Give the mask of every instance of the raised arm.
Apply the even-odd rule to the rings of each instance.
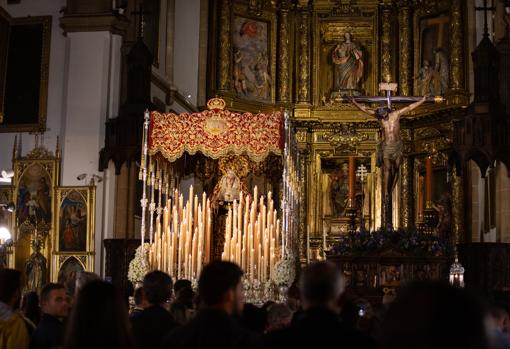
[[[423,96],[423,98],[422,99],[403,108],[398,110],[398,114],[401,115],[402,115],[411,111],[415,109],[425,102],[427,98],[427,96]]]
[[[349,99],[357,108],[366,113],[370,115],[375,115],[375,112],[362,105],[357,102],[354,98],[350,97]]]

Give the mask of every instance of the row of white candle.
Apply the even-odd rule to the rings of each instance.
[[[210,203],[204,192],[200,203],[197,195],[193,196],[193,186],[191,186],[188,199],[184,205],[184,197],[175,189],[173,199],[168,199],[164,208],[162,220],[157,220],[154,241],[150,246],[149,259],[149,269],[165,271],[175,279],[187,279],[192,280],[198,277],[204,265],[210,261],[212,218]]]
[[[283,249],[280,236],[281,232],[280,222],[277,216],[277,211],[275,210],[271,192],[268,193],[267,200],[267,208],[262,197],[258,198],[258,190],[255,186],[252,198],[250,195],[244,196],[241,192],[239,200],[234,202],[232,207],[229,209],[226,221],[224,250],[222,254],[222,260],[227,260],[237,263],[248,275],[250,281],[257,280],[264,282],[272,279],[274,274],[274,267],[277,261],[283,254]]]

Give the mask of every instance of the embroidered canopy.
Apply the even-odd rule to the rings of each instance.
[[[225,110],[225,100],[214,98],[207,103],[209,109],[202,112],[189,114],[185,113],[180,114],[152,112],[149,133],[149,154],[154,155],[159,153],[169,161],[173,162],[182,156],[185,151],[190,154],[200,152],[209,157],[215,159],[231,154],[238,155],[244,154],[257,163],[263,160],[271,153],[280,155],[283,147],[283,120],[281,112],[250,114],[252,113],[236,113]]]

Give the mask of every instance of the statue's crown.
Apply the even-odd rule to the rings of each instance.
[[[224,110],[226,105],[226,103],[223,99],[219,98],[212,98],[207,102],[207,106],[209,110],[219,109],[220,110]]]

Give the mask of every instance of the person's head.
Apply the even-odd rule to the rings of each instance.
[[[263,334],[267,326],[267,311],[254,305],[250,303],[244,305],[240,320],[241,325],[245,328],[257,334]]]
[[[348,42],[350,42],[352,38],[352,36],[350,32],[345,32],[344,35],[345,40]]]
[[[35,324],[39,323],[40,316],[39,297],[36,291],[31,291],[24,294],[21,301],[21,309],[24,315],[29,319]]]
[[[321,306],[327,307],[332,310],[337,311],[337,303],[338,299],[344,290],[344,280],[340,269],[334,264],[330,262],[322,262],[324,261],[310,264],[302,272],[300,280],[300,286],[302,294],[303,307],[307,309],[312,307]]]
[[[292,319],[293,314],[289,307],[285,304],[281,303],[276,303],[268,307],[267,312],[267,331],[269,332],[282,329],[288,327]]]
[[[425,67],[429,67],[431,65],[429,61],[426,59],[423,61],[423,66]]]
[[[97,274],[90,272],[79,272],[76,278],[74,293],[75,298],[76,298],[81,289],[88,283],[92,281],[96,281],[101,279],[100,278]]]
[[[185,305],[187,308],[192,309],[194,306],[193,302],[195,297],[195,292],[191,289],[193,288],[189,288],[185,287],[187,288],[182,288],[175,294],[175,298],[176,302],[179,302]]]
[[[95,280],[86,284],[79,293],[74,305],[72,313],[67,328],[64,349],[91,349],[122,348],[133,349],[133,342],[129,328],[127,311],[122,298],[113,285],[109,283],[99,280]]]
[[[485,328],[485,312],[479,301],[462,289],[454,288],[447,284],[430,282],[413,282],[399,291],[396,299],[388,309],[382,326],[379,340],[381,349],[395,349],[414,348],[418,347],[424,349],[465,349],[486,348],[487,342],[487,334]]]
[[[21,274],[19,271],[12,269],[0,269],[0,301],[8,305],[13,308],[16,308],[19,303],[21,295]]]
[[[504,333],[508,333],[510,329],[510,316],[508,311],[504,305],[499,303],[495,303],[491,305],[489,313],[489,318],[491,321],[491,326],[496,329]]]
[[[192,284],[190,280],[184,279],[180,279],[176,281],[173,288],[174,290],[174,294],[177,294],[181,289],[186,288],[192,289]]]
[[[232,315],[239,315],[242,311],[244,304],[244,297],[242,283],[242,277],[243,273],[241,269],[234,263],[222,261],[214,261],[205,266],[200,276],[198,284],[199,296],[202,302],[205,307],[213,307],[220,308]]]
[[[387,119],[389,114],[391,111],[391,109],[387,107],[380,107],[376,109],[375,110],[375,116],[379,119]]]
[[[64,318],[68,316],[69,309],[69,305],[67,301],[66,291],[64,285],[55,283],[49,283],[43,287],[41,291],[40,301],[41,309],[42,313],[56,317],[60,318]]]
[[[173,282],[171,278],[168,274],[158,270],[147,273],[145,276],[143,282],[143,287],[147,301],[151,305],[162,305],[166,302],[171,298],[172,292]]]
[[[145,308],[148,306],[148,303],[146,299],[143,287],[139,287],[135,289],[134,294],[134,299],[135,305],[136,307],[144,309]]]

